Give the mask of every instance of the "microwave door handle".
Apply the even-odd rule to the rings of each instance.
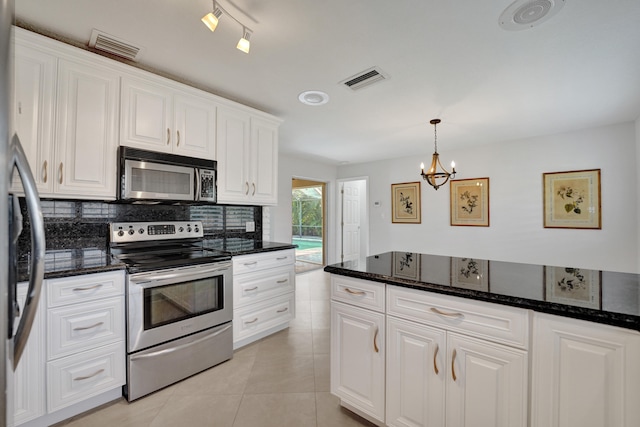
[[[41,292],[44,274],[45,238],[43,217],[35,182],[24,151],[17,135],[14,134],[10,145],[11,165],[15,165],[18,170],[23,186],[30,224],[31,236],[31,260],[29,284],[22,315],[15,334],[14,341],[13,370],[17,367],[24,350],[36,313]]]
[[[196,179],[195,192],[194,198],[195,202],[200,200],[201,190],[201,179],[200,170],[197,168],[195,168],[195,181]]]

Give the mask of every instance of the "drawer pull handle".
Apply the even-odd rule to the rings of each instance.
[[[285,307],[285,308],[278,310],[277,309],[277,313],[282,313],[288,311],[288,307]]]
[[[93,325],[85,327],[77,327],[72,330],[77,331],[78,331],[91,329],[96,328],[104,324],[105,323],[101,321]]]
[[[279,260],[285,260],[289,257],[284,256],[286,257],[279,257],[275,259]]]
[[[437,357],[439,350],[439,346],[437,343],[436,345],[433,358],[433,366],[435,374],[437,375],[439,374],[439,370],[437,366]]]
[[[245,291],[253,291],[258,289],[260,287],[256,286],[254,287],[245,289]]]
[[[374,351],[377,353],[379,353],[379,349],[377,345],[377,339],[379,331],[379,328],[376,327],[376,330],[374,334],[373,343]]]
[[[345,288],[345,291],[350,294],[354,295],[363,296],[367,294],[363,291],[354,291],[348,288]]]
[[[455,358],[456,360],[457,353],[456,349],[453,349],[451,366],[452,372],[452,378],[454,382],[458,379],[457,378],[455,371]]]
[[[257,261],[253,261],[255,262],[244,263],[245,266],[249,266],[257,264]]]
[[[276,283],[280,284],[285,283],[289,280],[288,279],[284,279],[282,280],[278,280]]]
[[[103,372],[104,372],[104,369],[99,369],[99,370],[90,375],[85,376],[77,377],[72,380],[76,381],[80,381],[84,380],[89,379],[98,375]]]
[[[254,319],[250,321],[246,321],[243,323],[248,324],[252,324],[258,321],[258,318],[254,318]]]
[[[465,316],[461,313],[451,313],[442,311],[434,307],[431,307],[430,310],[435,313],[446,317],[455,317],[457,318]]]
[[[85,287],[79,287],[73,288],[73,291],[87,291],[97,289],[103,286],[101,285],[103,284],[96,284],[96,285]]]

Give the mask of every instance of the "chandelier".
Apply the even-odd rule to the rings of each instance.
[[[427,173],[425,173],[424,167],[424,163],[421,163],[421,175],[424,180],[436,190],[447,182],[451,178],[455,177],[456,172],[455,167],[455,162],[451,162],[452,173],[450,173],[445,169],[440,162],[439,155],[437,151],[437,125],[442,121],[439,119],[433,119],[429,122],[434,125],[434,140],[435,150],[432,156],[431,164]]]

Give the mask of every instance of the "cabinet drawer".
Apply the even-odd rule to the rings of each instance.
[[[109,390],[122,386],[125,382],[125,351],[124,341],[56,360],[47,364],[47,392],[48,412],[53,412]]]
[[[77,304],[49,309],[47,314],[48,344],[48,360],[120,340],[124,340],[124,296],[91,302],[86,304]]]
[[[295,300],[293,292],[285,295],[267,300],[261,303],[254,304],[240,309],[234,310],[234,342],[236,342],[253,335],[273,327],[287,322],[294,317],[295,307]]]
[[[445,296],[428,292],[387,285],[388,301],[387,314],[422,323],[436,326],[476,337],[525,349],[528,348],[529,336],[529,311],[507,306],[483,302],[477,302],[450,296]]]
[[[233,275],[253,272],[270,268],[273,268],[286,265],[293,265],[295,262],[295,253],[294,249],[287,249],[289,250],[276,251],[233,257]]]
[[[109,272],[75,276],[64,278],[47,280],[47,285],[48,307],[54,307],[76,302],[89,301],[105,297],[112,296],[124,295],[124,271]]]
[[[234,307],[238,308],[251,303],[256,303],[281,294],[294,291],[295,283],[295,270],[290,266],[279,268],[271,269],[261,272],[240,275],[234,279]]]
[[[345,277],[346,276],[332,275],[331,282],[331,297],[333,300],[345,302],[349,304],[381,312],[385,312],[385,284],[381,283]]]

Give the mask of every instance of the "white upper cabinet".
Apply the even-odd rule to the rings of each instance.
[[[86,57],[87,52],[71,50],[67,46],[63,52],[56,49],[60,44],[20,29],[16,29],[15,68],[15,129],[24,147],[41,197],[65,197],[91,199],[115,199],[116,181],[116,151],[118,143],[118,117],[120,77],[116,69],[109,67],[103,59],[95,60]],[[19,186],[14,185],[14,190],[19,191]]]
[[[216,151],[216,105],[212,100],[174,88],[165,82],[156,82],[153,77],[147,79],[124,77],[122,85],[121,132],[121,145],[162,152],[172,153],[196,158],[214,159]]]
[[[277,182],[278,132],[279,122],[252,116],[249,112],[221,106],[218,110],[217,149],[218,171],[218,203],[269,205],[277,204]]]
[[[60,60],[58,77],[57,126],[55,152],[55,175],[54,189],[55,193],[78,197],[90,196],[94,198],[115,199],[116,183],[117,122],[119,91],[119,77],[116,72],[84,63],[74,61]]]

